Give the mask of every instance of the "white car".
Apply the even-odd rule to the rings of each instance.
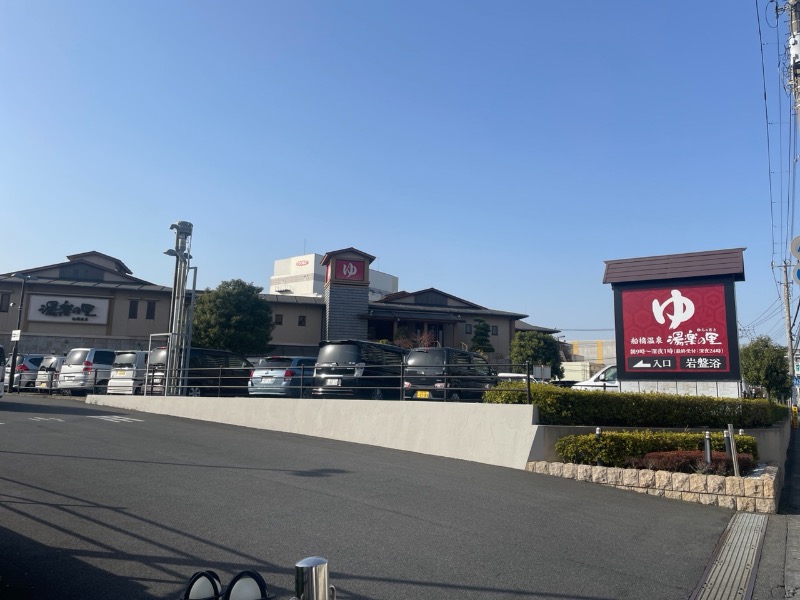
[[[573,389],[595,390],[612,391],[620,391],[619,382],[617,378],[617,369],[616,365],[611,365],[606,367],[587,380],[572,385]]]

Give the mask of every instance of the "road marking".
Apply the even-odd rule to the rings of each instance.
[[[121,416],[117,416],[108,415],[104,416],[90,416],[89,418],[101,419],[112,422],[142,422],[144,420],[127,417]]]
[[[64,422],[63,419],[56,418],[52,417],[48,418],[42,417],[32,417],[28,419],[30,420],[37,421],[49,421]]]

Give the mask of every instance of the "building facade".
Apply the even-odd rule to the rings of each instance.
[[[486,308],[435,288],[413,292],[397,291],[397,278],[379,273],[368,267],[375,258],[352,247],[320,255],[307,255],[284,260],[318,260],[320,266],[296,265],[306,270],[295,274],[315,280],[317,271],[323,272],[322,287],[311,285],[309,295],[291,293],[288,289],[260,296],[271,305],[274,323],[270,353],[315,356],[321,340],[351,337],[387,342],[409,347],[434,345],[470,348],[477,323],[484,321],[488,327],[490,341],[495,350],[488,359],[497,364],[507,360],[515,332],[535,330],[551,334],[558,330],[533,326],[520,321],[528,315]],[[172,289],[136,278],[122,260],[97,252],[69,255],[66,262],[0,275],[0,342],[8,351],[13,346],[12,331],[21,330],[17,352],[63,354],[75,347],[99,347],[115,349],[150,349],[151,343],[162,345],[169,328]],[[376,291],[385,286],[395,291],[378,295]],[[371,280],[378,273],[378,288]],[[24,289],[22,311],[19,302]]]
[[[69,256],[66,262],[0,275],[0,342],[7,350],[12,347],[11,333],[19,328],[18,352],[63,354],[75,347],[98,347],[116,349],[148,349],[150,334],[167,332],[171,299],[171,288],[154,284],[134,277],[122,261],[98,252],[88,252]]]

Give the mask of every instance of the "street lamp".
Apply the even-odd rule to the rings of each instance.
[[[11,275],[12,278],[22,279],[22,281],[16,328],[12,335],[14,339],[14,345],[12,351],[10,366],[10,371],[9,392],[13,392],[14,388],[14,383],[18,345],[18,341],[21,334],[21,323],[24,304],[25,288],[27,281],[39,279],[36,276],[17,273]],[[19,387],[16,392],[19,393]]]

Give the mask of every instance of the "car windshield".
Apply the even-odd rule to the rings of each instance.
[[[47,357],[43,359],[43,360],[39,368],[40,371],[51,371],[56,370],[59,361],[59,357]]]
[[[273,357],[268,359],[263,359],[258,363],[257,368],[264,368],[268,369],[272,368],[277,369],[284,369],[290,367],[292,363],[292,359],[290,358]]]
[[[444,353],[436,351],[434,352],[430,352],[422,350],[417,351],[413,351],[408,355],[407,364],[410,366],[439,366],[444,364]]]
[[[128,367],[136,367],[137,355],[135,352],[129,352],[127,353],[120,353],[115,356],[114,362],[112,366],[117,368]]]
[[[167,348],[157,348],[152,350],[150,356],[149,363],[152,367],[159,366],[165,366],[167,359]]]
[[[88,350],[79,350],[71,350],[65,359],[65,364],[70,365],[82,365],[85,361],[88,354]]]
[[[354,344],[328,344],[320,348],[317,363],[334,363],[338,365],[352,365],[360,362],[360,357],[359,346]]]

